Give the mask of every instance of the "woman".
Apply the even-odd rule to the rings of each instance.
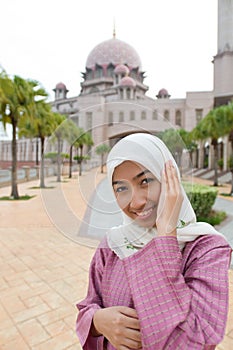
[[[79,311],[77,322],[77,333],[84,350],[106,349],[110,350],[115,349],[123,350],[130,349],[189,349],[213,349],[223,338],[226,324],[228,308],[228,269],[230,261],[231,249],[224,237],[210,225],[196,222],[195,214],[180,182],[178,168],[170,152],[160,139],[149,134],[137,133],[125,137],[114,146],[108,156],[107,165],[108,177],[118,204],[123,213],[124,220],[123,224],[110,230],[95,253],[90,268],[88,293],[85,299],[77,304]]]

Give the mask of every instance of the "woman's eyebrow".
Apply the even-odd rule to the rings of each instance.
[[[114,182],[113,180],[112,185],[122,184],[126,182],[125,181],[119,180],[115,181]]]
[[[135,179],[139,178],[144,175],[148,173],[151,173],[151,171],[147,169],[145,169],[145,170],[136,175],[133,179]]]

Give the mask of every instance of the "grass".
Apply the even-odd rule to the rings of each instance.
[[[227,215],[224,211],[217,211],[211,210],[211,211],[207,217],[198,217],[198,221],[203,221],[208,223],[214,226],[219,224],[226,219]]]
[[[229,197],[233,197],[233,193],[218,193],[222,196]]]
[[[48,186],[42,187],[38,186],[34,186],[29,188],[30,189],[52,189],[56,187],[53,186]]]
[[[35,197],[35,195],[31,196],[27,195],[22,195],[24,196],[20,196],[18,197],[20,198],[16,199],[10,196],[6,196],[0,197],[0,200],[7,200],[11,201],[24,200],[28,200],[34,197]]]

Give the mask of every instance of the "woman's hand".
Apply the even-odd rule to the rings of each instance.
[[[183,199],[183,196],[181,187],[177,172],[171,160],[165,163],[165,168],[162,174],[161,187],[161,191],[157,213],[156,225],[159,236],[170,235],[176,236],[176,228]]]
[[[97,310],[93,318],[93,326],[92,333],[94,336],[103,335],[117,350],[138,349],[142,349],[140,330],[139,321],[135,310],[131,308],[123,306],[115,306]]]

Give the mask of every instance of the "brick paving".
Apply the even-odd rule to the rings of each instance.
[[[80,350],[81,348],[75,333],[75,322],[77,314],[75,303],[86,295],[89,265],[95,249],[95,244],[91,245],[88,241],[75,242],[74,237],[70,237],[61,232],[46,208],[42,191],[54,191],[49,189],[41,190],[33,187],[39,186],[37,181],[20,184],[19,189],[20,195],[27,194],[36,196],[28,201],[0,201],[0,315],[0,350],[7,350]],[[69,203],[69,207],[73,213],[77,214],[81,219],[84,215],[90,190],[90,177],[97,184],[103,177],[102,173],[96,175],[96,171],[83,174],[81,191],[77,191],[77,177],[62,182],[62,192]],[[233,270],[230,270],[230,308],[226,334],[222,343],[218,346],[217,350],[229,350],[233,348]],[[0,188],[0,197],[10,194],[10,187]],[[59,186],[53,178],[45,180],[48,186]],[[56,209],[56,199],[53,205]]]

